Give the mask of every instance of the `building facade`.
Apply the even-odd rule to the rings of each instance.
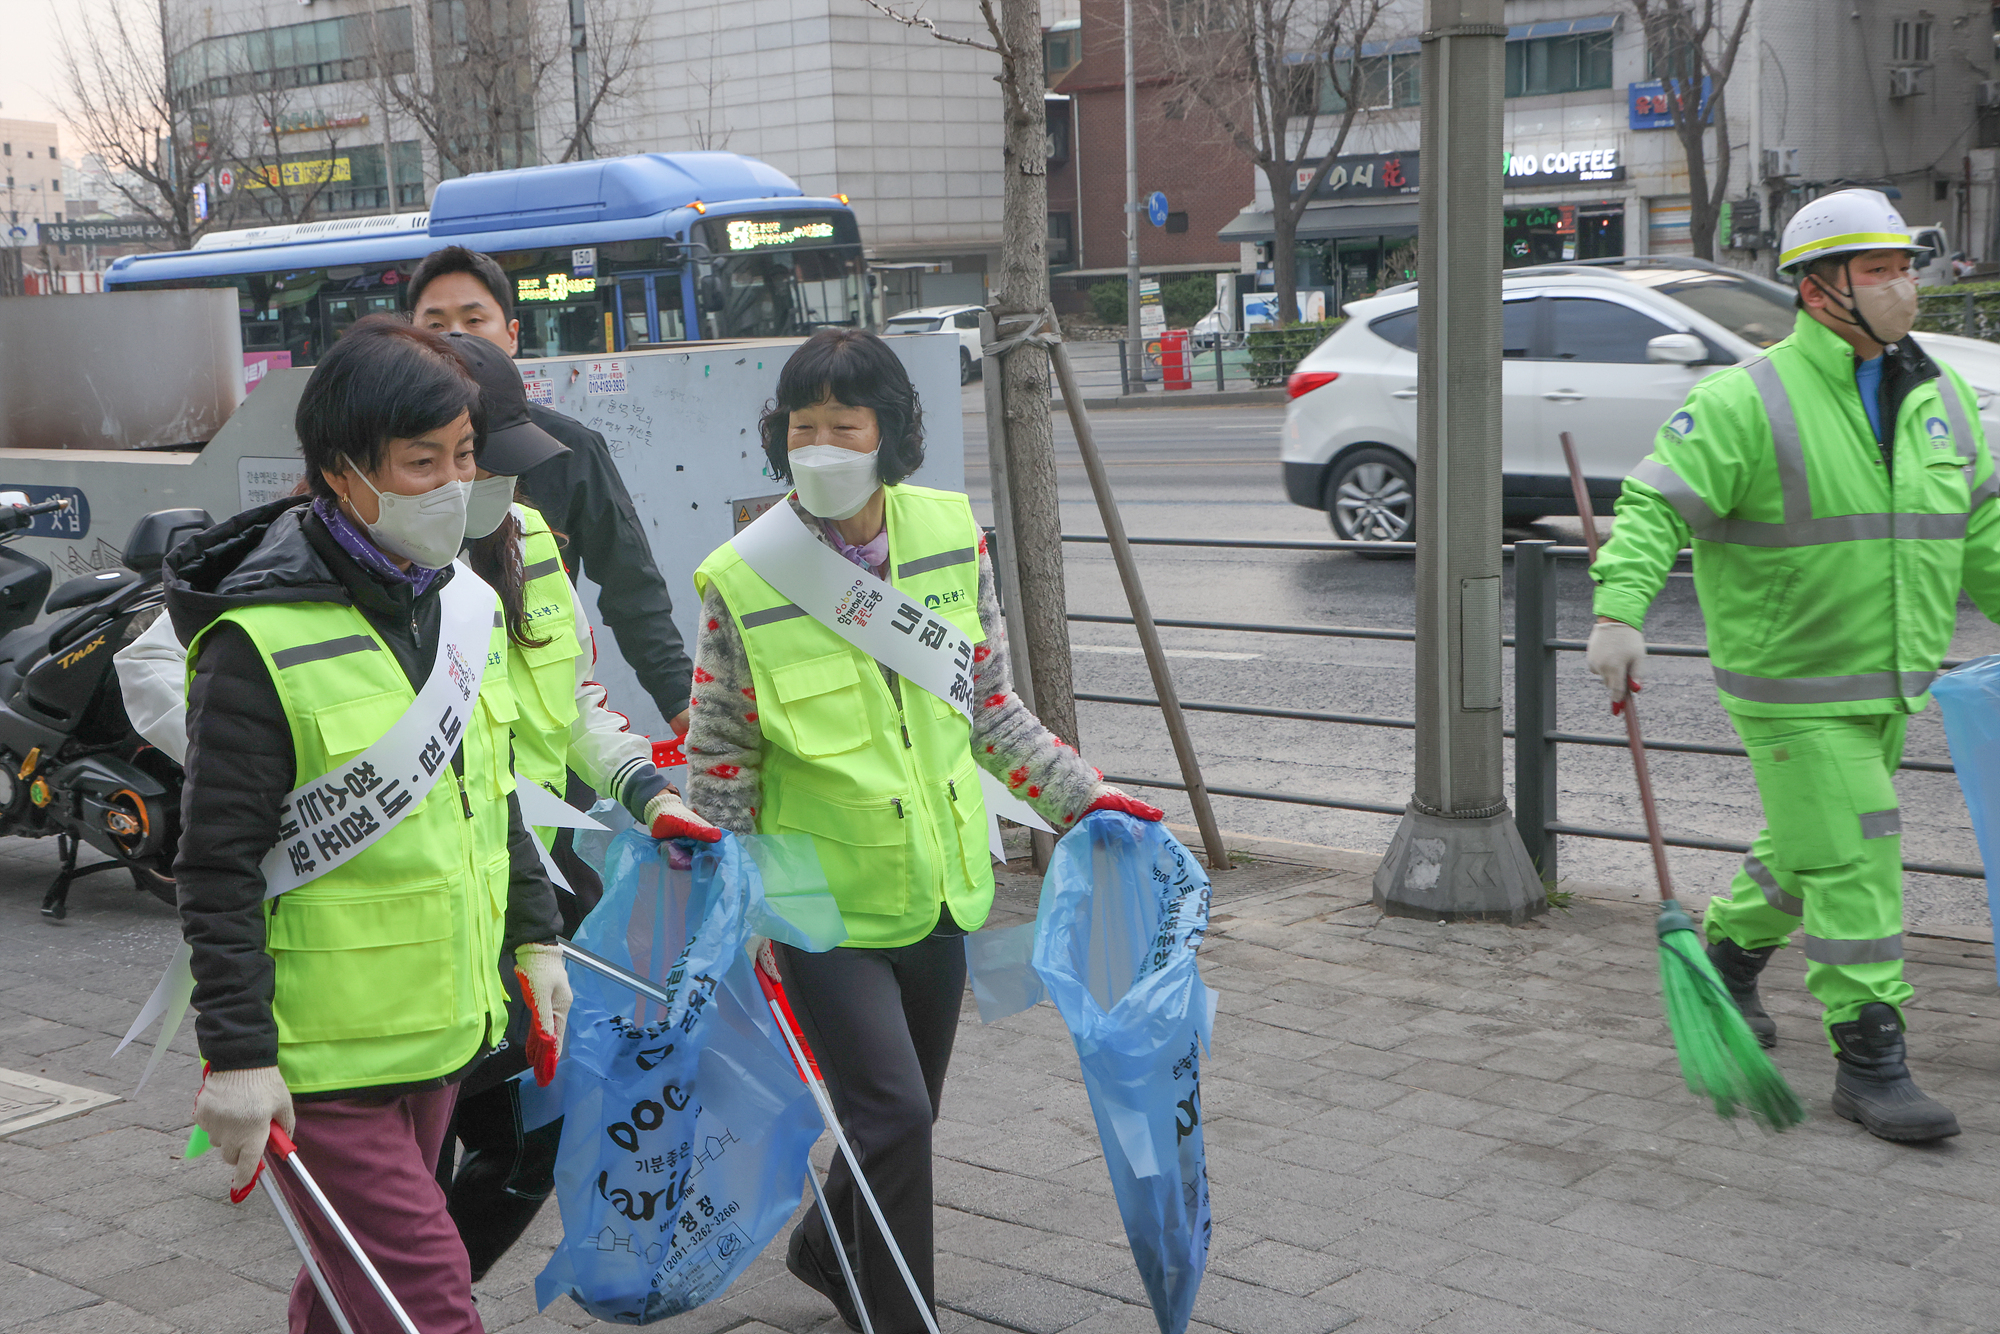
[[[1050,89],[1050,255],[1058,296],[1069,295],[1068,308],[1078,308],[1077,289],[1127,272],[1123,0],[1083,0],[1074,26],[1053,27],[1047,42]],[[1164,221],[1156,225],[1143,213],[1136,218],[1141,269],[1147,275],[1233,270],[1240,264],[1239,248],[1217,234],[1254,196],[1247,161],[1202,106],[1163,74],[1164,61],[1144,24],[1154,10],[1143,1],[1135,7],[1134,94],[1139,199],[1165,195]]]
[[[1989,141],[2000,145],[2000,87],[1994,79],[1995,8],[1963,0],[1926,10],[1865,0],[1834,7],[1817,0],[1756,0],[1738,62],[1715,105],[1725,115],[1731,149],[1717,254],[1723,262],[1769,274],[1775,271],[1775,240],[1789,214],[1818,194],[1848,185],[1869,185],[1892,193],[1911,225],[1940,222],[1971,258],[1995,258],[2000,201]],[[1689,173],[1640,24],[1631,9],[1601,0],[1509,0],[1504,115],[1504,263],[1510,266],[1626,255],[1691,254]],[[1419,18],[1405,12],[1360,50],[1359,90],[1369,99],[1298,231],[1299,285],[1325,292],[1334,305],[1414,275],[1421,104]],[[1244,244],[1245,265],[1269,266],[1271,201],[1259,178],[1257,200],[1221,229],[1222,238]],[[1313,147],[1324,153],[1340,108],[1322,79],[1322,125]],[[1711,176],[1719,169],[1712,132],[1704,142]]]

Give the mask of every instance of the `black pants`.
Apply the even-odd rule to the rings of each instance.
[[[932,1200],[932,1132],[952,1051],[966,975],[963,936],[946,912],[937,934],[896,949],[842,948],[818,955],[778,946],[780,971],[795,1015],[825,1077],[831,1099],[900,1249],[928,1304],[935,1308]],[[825,1190],[878,1334],[919,1334],[924,1325],[844,1161],[837,1153]],[[816,1207],[802,1224],[808,1246],[825,1271],[837,1275],[839,1265]]]

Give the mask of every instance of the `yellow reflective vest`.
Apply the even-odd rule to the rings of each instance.
[[[703,561],[694,578],[704,596],[711,582],[720,589],[745,644],[756,698],[739,704],[755,717],[763,736],[758,833],[810,835],[854,946],[892,947],[920,940],[936,926],[941,901],[967,931],[981,926],[990,910],[993,886],[985,807],[969,742],[969,720],[952,704],[899,677],[893,689],[877,662],[793,605],[725,544]],[[885,487],[890,582],[929,616],[946,618],[976,644],[985,642],[978,615],[978,529],[965,495],[908,485]],[[738,707],[739,701],[703,700],[701,707]]]
[[[499,968],[510,882],[507,796],[513,786],[508,739],[516,718],[504,629],[492,629],[478,703],[463,733],[464,777],[445,767],[431,790],[392,830],[350,861],[264,904],[267,951],[274,959],[278,1067],[292,1093],[305,1093],[426,1082],[460,1071],[507,1028],[507,1001]],[[358,610],[333,603],[265,603],[231,610],[216,620],[241,626],[262,658],[290,723],[298,787],[329,773],[377,742],[414,702],[415,692],[393,653]],[[389,818],[395,794],[385,785],[343,799]]]
[[[547,638],[547,644],[526,647],[507,638],[507,662],[518,711],[514,731],[516,768],[521,777],[540,784],[559,799],[564,797],[573,724],[578,717],[576,660],[582,650],[577,631],[575,596],[550,527],[537,509],[523,505],[516,507],[523,529],[523,607],[531,638]],[[551,847],[557,830],[538,826],[536,834]]]
[[[1749,716],[1839,716],[1921,711],[1954,631],[1961,587],[1991,617],[2000,610],[2000,485],[1970,390],[1950,367],[1910,389],[1885,427],[1894,467],[1886,466],[1858,392],[1853,351],[1839,336],[1802,312],[1792,334],[1752,361],[1701,380],[1657,436],[1653,451],[1624,482],[1612,535],[1593,567],[1595,612],[1640,627],[1679,549],[1692,542],[1695,589],[1706,621],[1714,675],[1724,707]]]

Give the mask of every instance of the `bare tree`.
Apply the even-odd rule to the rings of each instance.
[[[1296,231],[1309,203],[1325,182],[1359,112],[1380,88],[1382,106],[1389,103],[1388,65],[1361,56],[1361,49],[1383,16],[1386,0],[1149,0],[1159,58],[1179,94],[1205,108],[1226,140],[1264,176],[1272,202],[1273,274],[1281,324],[1296,320]],[[1316,150],[1314,140],[1330,115],[1331,139]]]
[[[170,15],[168,0],[102,0],[96,10],[79,15],[56,6],[58,37],[57,75],[61,113],[74,134],[103,164],[121,205],[166,231],[170,248],[185,249],[220,219],[213,213],[202,219],[198,201],[207,196],[207,174],[214,161],[226,159],[234,131],[221,107],[174,57],[194,44]]]
[[[1740,0],[1732,20],[1726,14],[1726,0],[1630,0],[1644,31],[1651,66],[1661,79],[1676,136],[1681,145],[1688,172],[1690,201],[1690,233],[1694,257],[1714,261],[1718,223],[1731,172],[1731,150],[1725,91],[1746,31],[1753,0]],[[1715,130],[1715,173],[1711,179],[1705,140],[1711,124]]]
[[[945,42],[991,53],[999,57],[1004,123],[1001,267],[992,309],[1002,335],[1021,331],[1021,322],[1049,308],[1047,248],[1047,136],[1040,0],[996,0],[978,0],[988,41],[949,32],[931,19],[878,0],[858,0],[880,14]],[[1038,716],[1058,735],[1075,746],[1077,732],[1056,475],[1050,412],[1049,365],[1039,348],[1025,347],[1004,358],[1005,431],[989,433],[996,444],[1004,439],[1013,496],[1024,630]]]
[[[252,215],[258,223],[298,223],[312,220],[329,188],[335,185],[341,134],[334,118],[321,117],[318,126],[302,125],[295,91],[286,82],[269,76],[274,62],[267,53],[260,59],[253,44],[246,44],[229,75],[231,90],[244,90],[237,105],[242,121],[230,153],[238,183],[235,193],[217,204],[237,223]],[[287,163],[286,156],[303,152],[308,143],[320,150],[318,156]],[[269,29],[258,34],[268,53]]]
[[[645,14],[629,0],[450,0],[412,11],[378,11],[370,29],[377,52],[378,99],[413,121],[431,146],[442,175],[460,175],[595,156],[597,131],[608,110],[627,92],[635,74]],[[423,9],[412,35],[416,58],[401,63],[390,58],[403,35],[390,16]],[[542,131],[550,119],[570,121],[559,151],[544,155]],[[566,99],[571,105],[569,116],[556,115]]]

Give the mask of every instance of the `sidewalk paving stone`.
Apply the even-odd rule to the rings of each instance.
[[[1922,1150],[1876,1142],[1826,1109],[1833,1068],[1796,949],[1778,954],[1765,990],[1783,1037],[1774,1057],[1808,1104],[1810,1122],[1781,1137],[1719,1119],[1685,1092],[1660,1014],[1650,912],[1629,898],[1586,898],[1521,928],[1381,918],[1364,873],[1257,863],[1219,875],[1202,970],[1221,1000],[1202,1096],[1214,1215],[1213,1249],[1191,1334],[1753,1334],[1963,1334],[1995,1328],[2000,1288],[2000,1004],[1987,943],[1910,937],[1912,1064],[1927,1087],[1949,1097],[1967,1133]],[[80,885],[67,924],[49,927],[34,906],[52,864],[44,849],[4,844],[0,862],[0,1067],[115,1094],[126,1100],[0,1141],[0,1330],[30,1334],[221,1334],[279,1330],[296,1263],[266,1201],[229,1206],[219,1164],[180,1162],[195,1085],[196,1049],[185,1031],[145,1091],[132,1093],[145,1051],[111,1052],[172,946],[172,912],[105,879]],[[935,1140],[940,1334],[1151,1334],[1156,1328],[1122,1231],[1069,1038],[1049,1006],[982,1027],[968,1000]],[[674,1334],[837,1334],[827,1303],[784,1272],[782,1235],[722,1300],[657,1327]],[[532,1284],[561,1230],[552,1207],[476,1290],[487,1328],[512,1334],[610,1331],[563,1298],[537,1311]],[[1034,884],[1005,876],[994,923],[1026,920]]]

